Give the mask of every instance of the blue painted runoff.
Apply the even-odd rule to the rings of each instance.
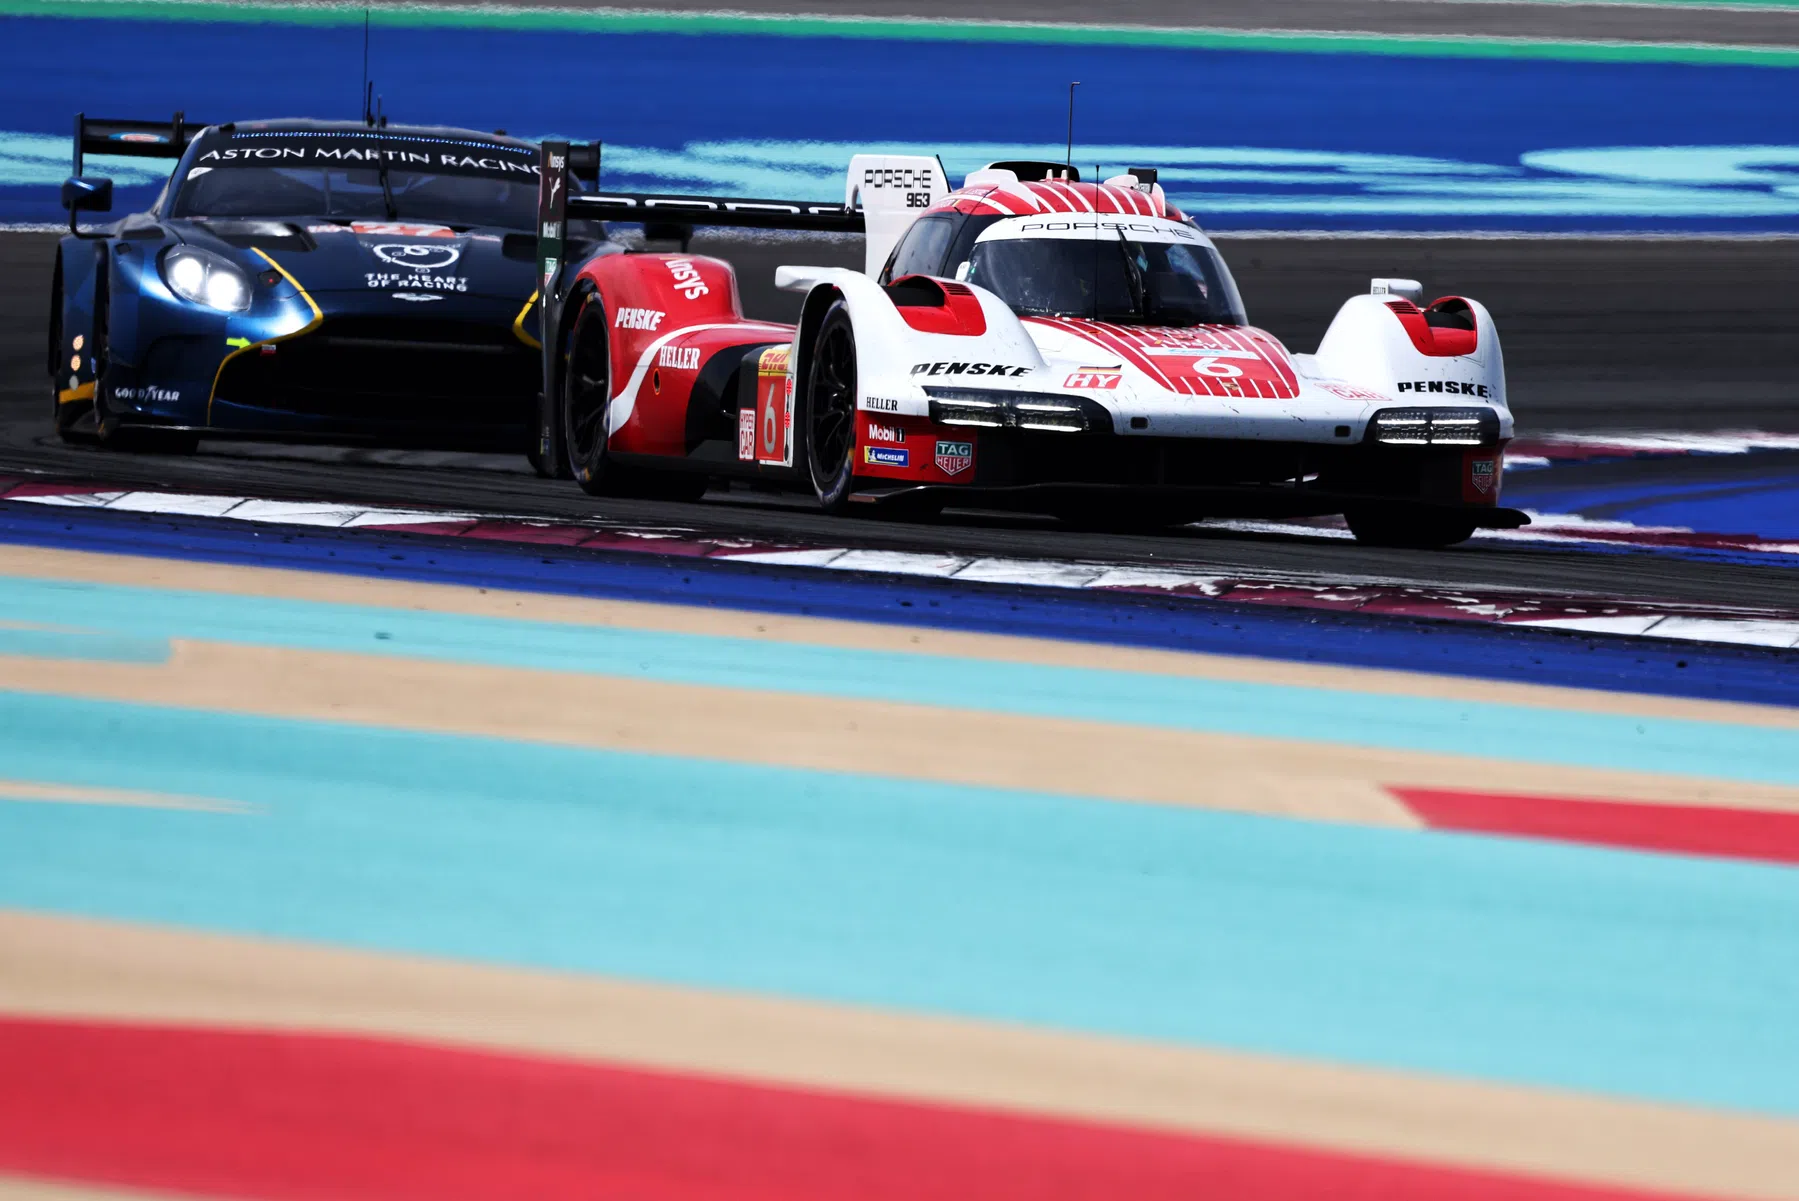
[[[1726,478],[1708,478],[1683,481],[1676,475],[1625,481],[1586,478],[1593,474],[1579,466],[1558,467],[1527,478],[1515,489],[1508,480],[1507,501],[1542,511],[1571,512],[1602,519],[1630,521],[1637,524],[1683,527],[1705,532],[1753,535],[1764,539],[1799,539],[1799,468],[1793,455],[1753,456]],[[1754,459],[1768,460],[1760,467]]]
[[[0,692],[0,754],[13,778],[214,797],[259,805],[260,816],[0,801],[0,906],[891,1008],[1799,1116],[1798,870],[1764,865],[1471,836],[1333,825],[1167,807],[1122,805],[1024,793]]]
[[[1074,159],[1106,171],[1150,164],[1202,224],[1218,229],[1799,230],[1799,201],[1785,191],[1799,71],[1771,67],[1215,50],[1162,47],[412,27],[384,28],[376,19],[369,66],[388,113],[399,120],[605,140],[608,185],[748,195],[840,196],[847,157],[857,149],[941,152],[955,176],[990,159],[1049,154],[1064,146],[1068,81],[1080,80]],[[75,112],[223,121],[282,116],[359,117],[362,111],[363,28],[11,17],[0,54],[0,182],[0,220],[58,221],[59,148]],[[119,203],[145,203],[161,181],[139,161]],[[974,86],[919,87],[919,80],[966,80]]]
[[[632,554],[551,550],[364,532],[259,528],[205,518],[173,520],[100,511],[72,513],[0,501],[0,542],[107,553],[339,573],[433,583],[737,609],[1369,667],[1695,698],[1799,706],[1799,654],[1758,648],[1717,646],[1222,603],[1192,598],[1164,598],[911,579]]]
[[[822,646],[588,625],[571,625],[262,597],[0,576],[0,610],[25,623],[59,621],[136,640],[184,639],[634,678],[680,684],[832,697],[1605,769],[1621,769],[1781,785],[1799,785],[1799,729],[1599,713],[1551,708]]]

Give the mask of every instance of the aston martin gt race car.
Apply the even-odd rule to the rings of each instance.
[[[926,510],[952,504],[1048,511],[1075,522],[1156,524],[1221,516],[1343,515],[1360,540],[1434,547],[1465,540],[1476,528],[1525,525],[1525,514],[1498,506],[1503,449],[1512,434],[1499,341],[1491,316],[1477,301],[1452,295],[1426,304],[1415,281],[1385,278],[1343,305],[1315,354],[1296,354],[1249,322],[1230,273],[1212,240],[1168,201],[1150,168],[1091,183],[1060,163],[1004,162],[973,173],[952,192],[937,159],[863,155],[851,162],[844,206],[684,197],[572,195],[544,169],[545,387],[553,418],[540,433],[540,455],[563,460],[587,491],[697,495],[714,476],[810,490],[828,512],[887,504]],[[564,219],[573,217],[862,230],[867,269],[779,267],[775,283],[806,296],[797,327],[744,320],[729,264],[690,254],[580,257],[558,241]]]
[[[201,435],[408,445],[527,453],[533,448],[541,379],[535,268],[539,151],[535,143],[461,129],[284,119],[198,127],[177,114],[173,122],[76,120],[74,176],[62,187],[72,232],[61,240],[52,285],[49,359],[55,428],[66,437],[92,435],[108,446],[188,452]],[[176,159],[171,177],[150,209],[93,231],[80,228],[78,215],[111,209],[111,181],[82,174],[83,156],[99,152]],[[588,257],[620,249],[595,241],[582,245]]]

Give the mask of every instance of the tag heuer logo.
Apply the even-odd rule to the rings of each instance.
[[[957,475],[971,467],[974,460],[974,448],[971,442],[938,440],[935,446],[935,462],[938,468],[948,475]]]
[[[1495,460],[1473,460],[1471,471],[1471,477],[1473,485],[1480,494],[1485,495],[1492,489],[1495,475]]]

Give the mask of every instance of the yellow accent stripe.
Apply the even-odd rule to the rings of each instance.
[[[291,333],[240,346],[222,359],[214,379],[208,401],[207,416],[207,425],[212,425],[211,409],[224,368],[235,358],[266,345],[270,345],[301,336],[317,328],[323,319],[322,311],[304,287],[285,269],[261,248],[253,247],[253,251],[262,258],[285,280],[294,287],[312,311],[312,318],[305,326]]]
[[[95,382],[89,382],[70,389],[61,390],[58,394],[58,404],[64,404],[93,399],[95,392]]]
[[[522,342],[535,349],[542,349],[540,340],[529,335],[523,328],[523,323],[539,299],[540,291],[534,290],[530,297],[521,309],[512,324],[512,330],[515,336]]]

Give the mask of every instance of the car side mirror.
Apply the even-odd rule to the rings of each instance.
[[[74,176],[66,179],[61,188],[61,204],[72,214],[83,211],[104,213],[111,211],[113,198],[113,182],[110,178],[100,177]]]
[[[970,273],[971,266],[970,261],[964,260],[959,264],[955,270],[954,277],[956,281],[966,281]]]

